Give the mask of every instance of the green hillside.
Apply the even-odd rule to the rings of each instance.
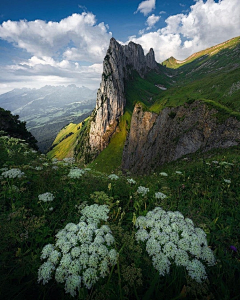
[[[82,123],[76,124],[70,123],[70,124],[64,127],[58,134],[54,141],[50,151],[47,154],[49,158],[56,158],[60,160],[66,157],[73,157],[74,155],[74,148],[77,142],[78,136],[82,126]]]
[[[203,154],[197,153],[159,167],[154,173],[146,176],[133,176],[119,172],[111,175],[81,168],[71,160],[64,162],[49,159],[33,150],[21,140],[6,136],[0,136],[0,148],[5,160],[0,160],[0,217],[1,239],[0,255],[1,299],[31,300],[74,299],[82,300],[107,299],[157,300],[190,299],[213,300],[217,299],[238,300],[240,295],[240,252],[240,213],[239,209],[240,189],[240,146],[212,151]],[[87,245],[96,246],[97,239],[93,241],[97,233],[100,237],[94,255],[90,255],[90,246],[87,256],[88,260],[84,263],[84,255],[79,259],[76,251],[80,248],[83,252]],[[146,216],[154,218],[155,209],[164,209],[162,218],[152,220],[144,230],[139,231],[139,226]],[[186,249],[185,261],[179,261],[180,248],[172,256],[172,251],[180,239],[179,248],[194,244],[194,249]],[[178,216],[178,224],[194,226],[195,233],[188,231],[188,226],[181,230],[171,221],[174,215]],[[72,273],[82,277],[81,287],[68,283]],[[117,252],[117,258],[111,266],[107,253],[111,249],[113,254]],[[199,250],[204,248],[208,258],[214,255],[215,259],[210,265]],[[200,243],[191,243],[198,236],[208,245],[205,249]],[[150,231],[158,233],[158,237],[152,240],[145,234]],[[80,222],[83,213],[87,211],[92,218]],[[107,268],[103,276],[99,276],[102,267],[101,262],[107,264]],[[94,223],[96,216],[104,217],[99,224]],[[111,233],[115,241],[106,243],[104,237],[108,241]],[[87,234],[92,228],[96,229],[91,237]],[[58,277],[61,270],[66,272],[66,276]],[[160,242],[159,236],[167,237],[171,240],[166,239]],[[90,289],[86,278],[93,282]],[[101,205],[105,205],[106,219]],[[169,268],[164,273],[166,260]],[[110,234],[105,234],[109,227]],[[165,223],[169,219],[170,225]],[[136,239],[142,236],[142,240]],[[71,296],[69,290],[73,291]]]

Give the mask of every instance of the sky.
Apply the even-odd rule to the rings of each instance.
[[[154,49],[156,61],[160,63],[171,56],[179,60],[183,60],[192,54],[240,35],[240,0],[148,0],[142,1],[134,0],[15,0],[0,0],[0,94],[5,93],[15,88],[39,88],[46,85],[65,85],[74,84],[94,89],[99,87],[102,71],[102,62],[109,45],[110,38],[113,37],[122,44],[126,44],[131,41],[141,44],[146,55],[150,48]]]

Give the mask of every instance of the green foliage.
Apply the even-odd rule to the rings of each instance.
[[[240,296],[239,281],[240,268],[239,243],[240,217],[239,200],[240,196],[239,173],[240,162],[239,157],[240,147],[216,150],[203,154],[199,152],[163,166],[151,175],[134,177],[136,184],[130,184],[125,176],[119,174],[119,179],[111,181],[106,174],[94,171],[86,171],[83,176],[77,179],[71,179],[68,175],[72,164],[65,165],[61,162],[51,162],[44,156],[32,151],[28,147],[15,139],[0,139],[1,152],[4,156],[4,161],[0,159],[0,168],[18,168],[25,173],[25,177],[13,179],[1,178],[0,205],[1,247],[0,258],[3,263],[0,265],[1,287],[1,299],[54,299],[73,299],[65,293],[64,287],[52,280],[46,285],[37,283],[37,272],[41,264],[40,257],[42,248],[49,243],[55,243],[55,234],[69,223],[78,223],[83,207],[96,203],[109,205],[110,209],[108,222],[116,241],[115,249],[120,253],[118,263],[111,271],[109,277],[99,280],[91,290],[81,289],[80,299],[160,299],[236,299]],[[170,274],[163,277],[157,273],[142,243],[136,243],[134,223],[137,216],[144,215],[158,205],[166,210],[179,211],[193,220],[195,225],[205,230],[210,247],[216,256],[217,264],[207,269],[208,280],[200,285],[187,277],[183,268],[171,266]],[[53,207],[53,209],[42,208],[38,200],[38,195],[47,192],[53,193],[55,199],[49,203],[41,203]],[[144,196],[136,192],[139,186],[149,187],[149,192]],[[154,198],[156,192],[163,192],[168,197],[163,199]],[[160,175],[164,171],[168,176]]]
[[[26,126],[26,122],[23,122],[19,120],[19,115],[12,115],[11,112],[0,107],[0,131],[2,131],[2,130],[12,137],[13,137],[26,140],[33,148],[37,149],[36,143],[37,143],[36,139],[33,137],[31,133],[27,131]]]

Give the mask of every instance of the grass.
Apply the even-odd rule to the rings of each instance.
[[[70,124],[64,127],[59,133],[55,139],[53,143],[52,149],[47,154],[50,159],[55,157],[56,158],[60,160],[61,160],[66,157],[72,157],[74,154],[73,150],[77,140],[78,136],[79,130],[81,130],[82,123],[76,124],[70,123]]]
[[[81,213],[81,207],[96,203],[109,205],[110,209],[108,222],[116,241],[114,247],[120,252],[118,262],[107,277],[101,279],[89,290],[83,287],[77,299],[164,299],[168,300],[179,299],[240,299],[240,257],[239,253],[240,245],[239,227],[240,221],[240,186],[239,181],[240,155],[240,147],[216,150],[203,154],[199,152],[163,166],[150,175],[133,177],[136,185],[130,185],[127,181],[132,174],[123,175],[118,171],[119,180],[110,180],[107,175],[95,170],[87,171],[79,179],[72,179],[68,177],[69,170],[76,165],[59,162],[52,163],[48,158],[33,151],[24,143],[16,139],[0,138],[0,168],[18,168],[25,173],[25,177],[12,179],[1,177],[0,182],[1,186],[0,197],[0,217],[1,239],[0,257],[1,261],[0,270],[1,281],[0,292],[0,299],[22,300],[39,299],[73,299],[70,295],[65,293],[63,284],[57,284],[53,278],[45,286],[37,282],[39,268],[42,263],[40,257],[42,248],[49,243],[55,243],[55,234],[69,222],[78,223]],[[172,265],[168,275],[160,276],[153,266],[143,243],[135,242],[134,218],[144,215],[158,205],[166,210],[179,211],[193,220],[194,224],[204,230],[207,235],[208,242],[216,258],[216,265],[207,268],[208,280],[200,284],[190,279],[182,268]],[[54,210],[48,210],[48,203],[39,204],[38,195],[49,191],[56,197],[50,204]],[[150,189],[144,198],[136,192],[139,185]],[[154,198],[156,192],[163,192],[168,197],[162,200]],[[126,133],[123,127],[118,143]],[[165,172],[169,176],[162,176],[160,172]],[[123,123],[129,118],[125,115]],[[175,172],[180,170],[181,174]]]
[[[126,113],[120,118],[120,122],[118,131],[115,133],[110,142],[107,148],[104,149],[97,157],[93,162],[89,164],[89,167],[94,169],[94,170],[102,172],[111,173],[112,171],[117,169],[121,165],[122,155],[123,150],[127,135],[127,134],[129,130],[131,120],[131,116],[128,112],[124,112]]]

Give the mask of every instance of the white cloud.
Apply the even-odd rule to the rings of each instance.
[[[162,16],[156,16],[153,14],[147,18],[146,24],[148,25],[147,30],[151,29],[159,20],[161,17]]]
[[[205,1],[197,0],[195,4],[190,7],[190,12],[183,14],[179,14],[168,17],[165,21],[167,26],[154,32],[145,33],[140,38],[133,37],[131,40],[137,43],[142,44],[146,53],[152,47],[155,52],[156,59],[160,62],[171,56],[173,56],[179,59],[184,59],[195,52],[202,50],[206,48],[225,41],[229,39],[240,35],[240,5],[239,0],[220,0],[217,2],[210,0]]]
[[[141,2],[138,7],[136,12],[134,13],[137,13],[139,11],[145,15],[145,16],[149,14],[151,11],[155,9],[155,4],[156,0],[148,0]]]
[[[17,47],[23,49],[28,52],[30,58],[15,64],[8,65],[0,69],[0,94],[19,86],[34,87],[40,87],[46,84],[50,84],[54,85],[61,84],[75,84],[79,86],[84,85],[90,88],[98,88],[101,79],[102,67],[102,62],[108,48],[110,39],[112,35],[108,30],[108,26],[103,23],[97,24],[95,16],[91,13],[87,13],[83,12],[82,14],[74,14],[58,22],[47,22],[40,20],[30,21],[22,20],[18,22],[12,21],[3,22],[0,26],[0,38],[13,44]]]
[[[75,84],[78,86],[85,86],[94,89],[99,87],[102,71],[102,64],[94,64],[87,66],[83,66],[76,62],[72,62],[64,60],[59,62],[55,61],[50,57],[39,58],[35,56],[16,65],[10,65],[0,68],[0,95],[15,88],[27,87],[32,88],[39,88],[47,84],[52,85],[62,85]]]
[[[81,14],[74,14],[58,22],[47,22],[40,20],[31,21],[29,22],[25,20],[3,22],[0,26],[0,38],[12,43],[16,46],[25,50],[29,53],[37,57],[50,56],[62,56],[69,60],[83,60],[95,63],[96,62],[101,62],[106,52],[111,34],[108,30],[108,28],[104,23],[96,24],[96,17],[91,13],[84,12]]]

